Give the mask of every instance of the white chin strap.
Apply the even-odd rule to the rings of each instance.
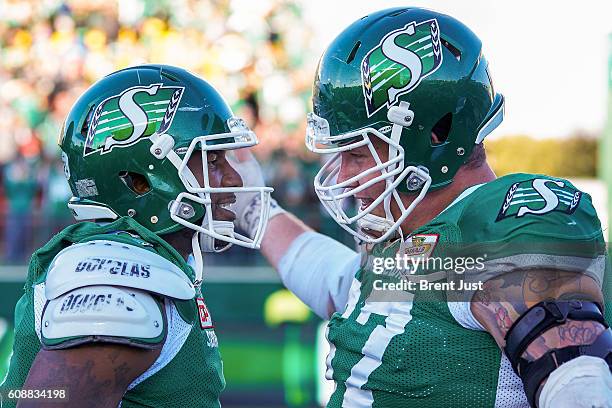
[[[373,231],[379,235],[383,235],[387,233],[393,226],[394,222],[386,218],[374,215],[370,213],[365,215],[357,221],[357,227],[363,231]]]
[[[201,252],[206,252],[217,253],[222,252],[228,249],[232,246],[231,242],[219,240],[211,236],[201,232],[198,232]],[[213,220],[212,230],[223,236],[231,239],[235,238],[234,229],[234,223],[230,221],[223,221]],[[211,230],[205,216],[204,223],[203,228]]]
[[[193,268],[195,273],[194,286],[198,287],[201,286],[203,275],[203,252],[213,252],[215,253],[222,252],[230,248],[232,244],[212,237],[204,233],[195,231],[192,237],[192,253],[194,260]],[[232,238],[234,237],[234,223],[227,221],[213,221],[214,227],[219,234]],[[203,224],[207,224],[205,216]],[[217,245],[222,243],[222,246]]]

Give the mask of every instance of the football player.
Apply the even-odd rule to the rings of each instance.
[[[261,250],[278,271],[285,285],[324,319],[330,319],[327,335],[330,346],[326,377],[336,383],[329,407],[609,407],[612,400],[612,334],[603,315],[602,283],[606,260],[601,226],[589,196],[566,180],[543,175],[513,174],[497,178],[487,162],[482,140],[503,121],[504,99],[494,88],[480,40],[469,28],[450,16],[419,8],[395,8],[372,13],[349,26],[329,46],[320,60],[313,88],[313,111],[308,117],[306,144],[312,152],[332,155],[315,178],[315,189],[324,207],[341,226],[364,244],[362,255],[313,231],[274,203]],[[241,228],[255,232],[258,198],[239,203],[238,218]],[[238,172],[249,175],[246,185],[263,185],[254,158],[242,154]],[[399,260],[451,259],[451,267],[402,269]],[[467,262],[458,263],[461,253],[477,255],[478,268],[465,269]],[[383,289],[390,282],[402,290]],[[360,205],[351,212],[351,199]]]
[[[235,215],[228,207],[244,192],[255,194],[263,201],[260,228],[266,225],[270,187],[243,188],[241,178],[226,159],[226,151],[254,146],[258,140],[241,119],[235,118],[221,95],[207,82],[183,69],[162,65],[142,65],[115,72],[98,81],[81,96],[68,115],[59,139],[66,176],[74,196],[68,204],[79,222],[66,228],[32,255],[24,294],[16,306],[14,347],[7,378],[0,389],[6,407],[15,406],[18,397],[20,407],[66,406],[75,407],[217,407],[225,382],[212,319],[205,303],[202,282],[202,252],[220,252],[232,244],[258,248],[264,229],[255,232],[252,239],[233,232]],[[195,269],[185,263],[190,251],[195,255]]]

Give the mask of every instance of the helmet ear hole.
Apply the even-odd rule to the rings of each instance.
[[[452,113],[449,112],[445,115],[432,127],[431,134],[431,142],[432,146],[444,144],[447,140],[452,124]]]
[[[151,190],[150,185],[147,179],[144,175],[137,173],[126,171],[121,171],[118,175],[124,184],[137,195],[140,196],[145,194]]]

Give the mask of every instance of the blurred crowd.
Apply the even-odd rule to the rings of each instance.
[[[263,142],[254,150],[263,165],[269,183],[277,189],[276,198],[315,226],[324,228],[331,224],[322,215],[310,185],[318,164],[303,148],[304,128],[314,70],[318,56],[312,52],[311,36],[298,5],[285,0],[117,0],[0,0],[0,205],[3,248],[1,259],[10,263],[23,262],[35,247],[45,242],[52,233],[72,221],[65,204],[71,194],[64,180],[56,141],[63,120],[76,98],[93,82],[112,71],[140,63],[169,63],[189,69],[211,82],[228,100],[237,116],[244,117]]]

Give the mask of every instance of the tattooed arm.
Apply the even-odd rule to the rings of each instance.
[[[603,306],[603,298],[600,288],[592,278],[583,274],[553,270],[519,270],[488,281],[474,296],[471,309],[475,317],[494,338],[501,349],[505,346],[505,335],[515,320],[533,306],[541,301],[554,299],[561,300],[591,300]],[[538,359],[551,349],[567,347],[572,345],[591,344],[606,328],[598,322],[568,320],[565,324],[552,328],[545,332],[529,345],[522,357],[530,361]],[[538,398],[543,385],[545,381],[539,387]]]
[[[51,400],[46,403],[40,400],[20,400],[17,408],[38,408],[53,407],[58,408],[87,407],[96,408],[109,407],[116,408],[130,383],[149,368],[160,354],[161,349],[151,350],[145,350],[124,345],[106,344],[99,343],[62,350],[41,350],[36,357],[23,388],[24,390],[61,389],[66,390],[68,398],[67,402],[63,403]]]

